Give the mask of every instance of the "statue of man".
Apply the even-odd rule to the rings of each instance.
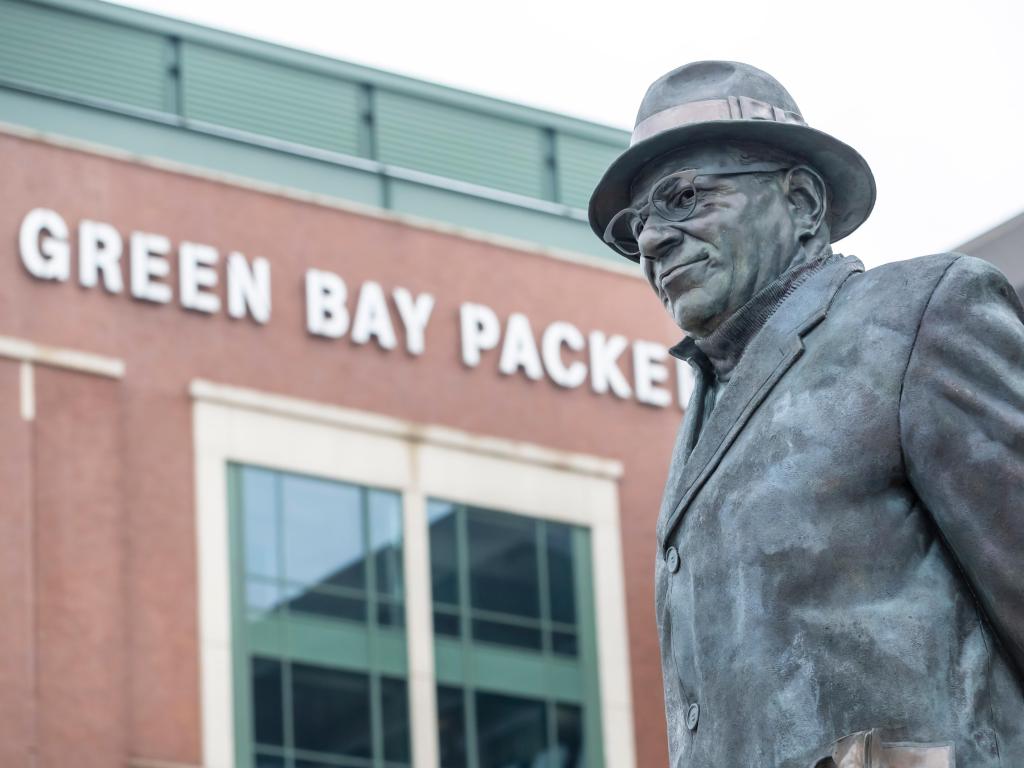
[[[851,147],[806,124],[792,98],[774,78],[748,65],[710,60],[682,66],[655,81],[642,101],[630,147],[612,163],[593,194],[588,214],[594,231],[617,252],[639,264],[654,293],[687,336],[671,352],[693,365],[697,382],[674,448],[657,530],[656,609],[661,646],[672,768],[1016,768],[1024,765],[1024,313],[1012,288],[995,267],[955,252],[892,263],[866,272],[858,259],[832,253],[830,245],[862,224],[874,204],[875,186],[868,164]],[[956,216],[958,197],[974,192],[953,181],[940,199]]]

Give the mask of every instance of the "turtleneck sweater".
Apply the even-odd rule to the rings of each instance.
[[[706,356],[718,384],[723,385],[728,382],[734,369],[751,341],[783,302],[808,278],[828,262],[829,255],[822,255],[812,260],[792,267],[765,286],[706,337],[693,339],[694,345]]]
[[[672,355],[689,363],[695,368],[695,388],[691,408],[694,421],[693,440],[699,433],[702,425],[710,415],[723,389],[731,377],[733,371],[752,340],[786,299],[804,282],[832,259],[843,258],[839,255],[825,254],[810,261],[793,266],[761,289],[708,336],[701,338],[686,337],[669,351]]]

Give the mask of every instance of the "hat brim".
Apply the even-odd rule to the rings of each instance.
[[[874,205],[876,194],[875,182],[868,164],[856,150],[826,133],[804,125],[760,120],[717,120],[685,125],[659,133],[628,148],[607,169],[591,196],[588,213],[592,229],[602,241],[607,224],[617,212],[632,205],[630,187],[637,173],[652,160],[668,152],[680,150],[698,143],[732,141],[761,143],[782,149],[805,161],[823,176],[831,192],[830,241],[835,242],[850,234],[867,219]],[[626,256],[635,262],[640,257]]]

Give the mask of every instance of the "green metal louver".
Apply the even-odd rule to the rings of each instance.
[[[628,132],[149,14],[101,0],[0,0],[0,121],[156,157],[385,208],[462,227],[621,262],[590,233],[583,213],[596,180],[628,142]]]
[[[356,84],[303,69],[195,44],[184,44],[182,52],[182,72],[184,87],[184,115],[189,118],[295,143],[352,155],[360,154],[360,89]]]
[[[389,91],[379,91],[376,103],[378,154],[382,162],[538,198],[549,197],[547,174],[545,132],[539,127]]]
[[[9,0],[0,0],[0,80],[23,86],[36,87],[82,97],[88,97],[151,110],[164,110],[167,104],[168,41],[164,36],[76,14],[58,11],[50,7]]]
[[[577,137],[563,133],[558,133],[555,140],[558,163],[558,181],[560,193],[560,202],[578,208],[586,209],[591,194],[602,174],[614,158],[624,150],[626,146],[615,146]]]

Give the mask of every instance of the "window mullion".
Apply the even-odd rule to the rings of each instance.
[[[275,541],[277,552],[277,571],[276,575],[278,594],[285,618],[287,619],[290,611],[289,600],[285,599],[286,565],[286,548],[285,543],[286,531],[284,518],[283,487],[282,476],[278,473],[274,474],[274,516],[277,535]]]
[[[361,517],[363,524],[363,543],[365,555],[363,561],[368,652],[370,667],[367,671],[369,677],[371,746],[371,757],[374,768],[381,768],[383,761],[383,751],[384,745],[382,715],[382,697],[377,650],[379,646],[378,639],[378,627],[376,555],[373,547],[372,522],[370,518],[369,493],[364,487],[360,492]]]
[[[463,668],[464,672],[463,687],[465,722],[467,768],[479,768],[479,759],[475,699],[475,681],[473,673],[473,664],[468,662],[472,654],[472,608],[467,511],[466,506],[460,505],[456,508],[456,537],[457,565],[460,614],[460,634],[463,651]]]
[[[536,533],[535,537],[538,568],[538,584],[540,592],[539,599],[542,647],[545,658],[549,658],[552,651],[552,641],[549,573],[547,557],[547,526],[545,522],[539,520],[535,525]]]
[[[373,549],[371,527],[373,523],[370,519],[368,491],[364,488],[360,493],[361,513],[363,524],[363,543],[365,555],[363,561],[365,592],[364,598],[365,602],[368,649],[368,657],[374,671],[379,668],[377,659],[378,637],[377,576],[376,570],[375,553]]]
[[[284,599],[284,583],[286,575],[286,529],[284,517],[284,493],[282,476],[276,472],[274,482],[274,502],[276,529],[279,534],[276,538],[278,561],[277,577],[278,583],[278,590],[287,620],[290,611],[289,601]],[[292,675],[291,662],[282,658],[282,696],[283,730],[286,768],[294,768],[295,761],[294,754],[295,748],[292,691]],[[287,645],[288,639],[286,635],[285,640]]]
[[[294,768],[295,760],[295,754],[292,685],[292,665],[290,661],[281,660],[282,668],[282,688],[284,725],[284,740],[286,768]]]
[[[557,759],[558,755],[557,748],[557,703],[552,699],[545,702],[546,719],[547,733],[548,765],[552,768],[557,765]]]
[[[475,688],[467,684],[463,688],[463,698],[465,717],[466,751],[466,768],[479,768],[479,755]]]
[[[456,509],[456,538],[458,586],[460,615],[460,635],[465,653],[471,651],[472,628],[471,615],[472,607],[470,577],[470,560],[468,536],[467,509],[460,504]]]
[[[377,671],[369,671],[370,689],[370,712],[372,755],[372,763],[375,768],[382,768],[383,764],[384,742],[384,734],[382,704],[382,695],[380,675]]]

